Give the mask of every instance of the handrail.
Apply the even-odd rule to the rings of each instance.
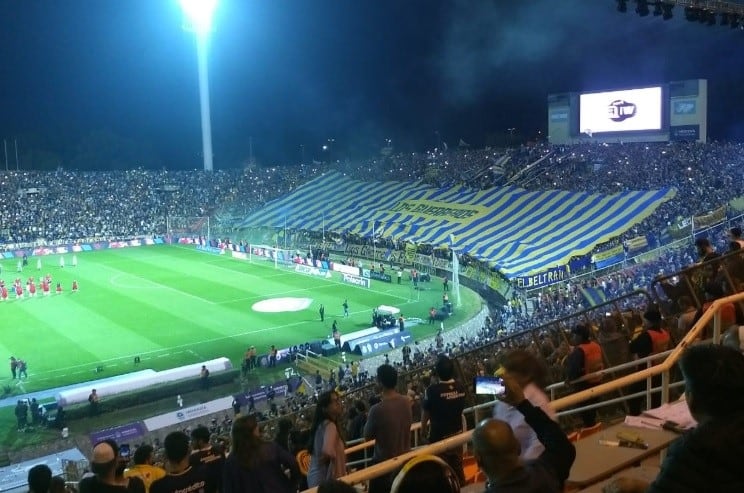
[[[671,352],[663,362],[633,374],[621,377],[615,380],[560,398],[549,403],[555,411],[567,408],[596,396],[602,395],[657,375],[662,374],[662,401],[667,403],[669,382],[668,371],[677,363],[685,349],[694,342],[712,320],[714,325],[713,343],[717,343],[720,339],[721,329],[720,309],[726,304],[744,301],[744,291],[736,294],[715,300],[675,348]],[[396,457],[344,476],[340,479],[350,484],[354,484],[395,471],[412,458],[421,454],[438,454],[466,443],[471,439],[473,430],[469,430],[462,433]],[[317,493],[317,488],[309,488],[305,493]]]

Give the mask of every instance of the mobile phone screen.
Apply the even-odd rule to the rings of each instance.
[[[505,387],[502,378],[495,376],[476,376],[474,384],[476,394],[481,395],[502,396],[505,392]]]
[[[129,458],[130,454],[130,446],[127,444],[121,444],[119,448],[119,456],[122,458]]]

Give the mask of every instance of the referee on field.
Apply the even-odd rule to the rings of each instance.
[[[421,423],[422,434],[428,433],[428,443],[433,443],[462,432],[463,430],[462,415],[465,405],[466,394],[463,385],[454,381],[454,366],[452,360],[445,355],[439,355],[434,370],[440,382],[430,385],[425,391],[422,405],[423,409]],[[444,452],[441,457],[453,468],[463,486],[465,480],[462,462],[461,450],[459,448]]]

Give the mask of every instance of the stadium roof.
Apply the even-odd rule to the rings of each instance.
[[[458,186],[435,188],[419,182],[376,182],[355,180],[341,174],[334,173],[322,176],[298,188],[288,195],[270,202],[241,222],[238,227],[285,227],[302,230],[346,232],[413,242],[419,244],[446,245],[454,250],[487,262],[509,278],[530,275],[555,266],[565,265],[572,256],[589,253],[596,245],[617,237],[650,215],[664,202],[676,196],[676,188],[647,191],[633,191],[607,195],[555,190],[545,191],[528,191],[515,187],[499,187],[486,190],[476,190]]]

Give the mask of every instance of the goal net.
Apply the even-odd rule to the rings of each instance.
[[[210,223],[210,216],[168,216],[166,219],[166,234],[170,237],[204,237],[208,240],[211,240]]]
[[[259,261],[266,261],[273,262],[275,267],[292,267],[294,263],[293,260],[296,255],[294,251],[289,249],[285,249],[259,244],[250,244],[249,246],[248,257],[250,262]]]

